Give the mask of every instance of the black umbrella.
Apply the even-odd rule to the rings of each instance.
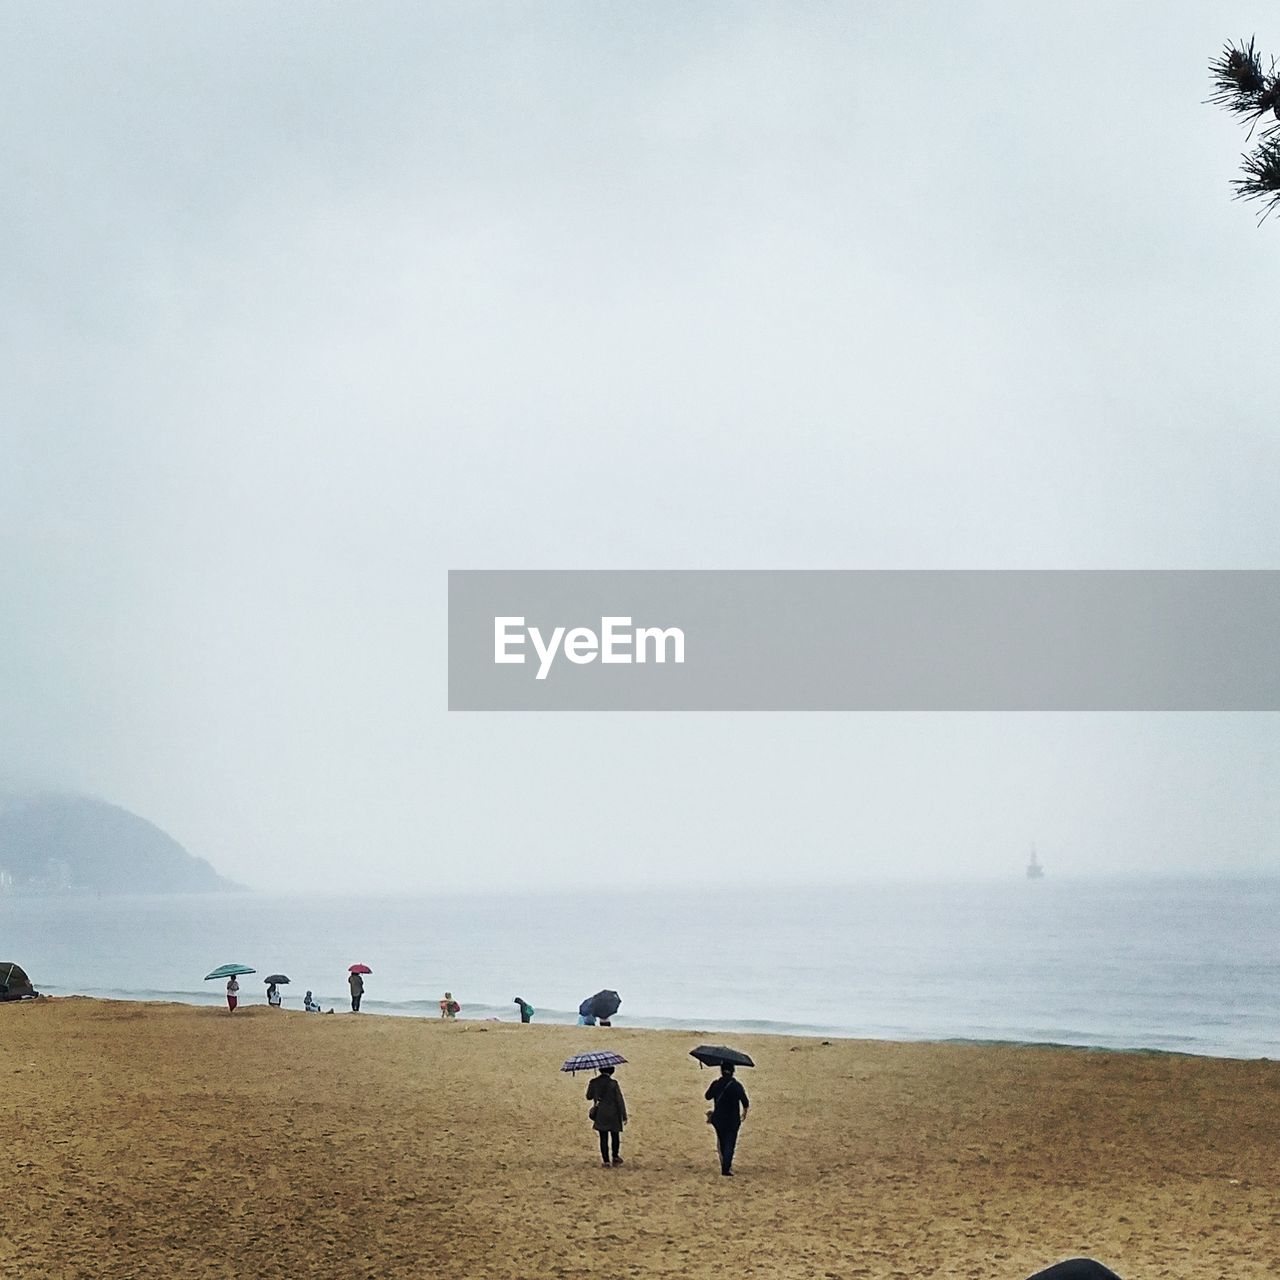
[[[620,997],[616,991],[610,990],[603,990],[583,1001],[579,1008],[579,1015],[586,1017],[594,1017],[604,1020],[610,1019],[617,1011],[621,1003]]]
[[[745,1067],[754,1067],[754,1062],[747,1054],[725,1046],[710,1046],[702,1045],[690,1051],[690,1055],[704,1065],[715,1066],[726,1064]]]
[[[264,983],[269,984],[290,984],[290,979],[286,976],[278,973],[270,975],[263,979]]]

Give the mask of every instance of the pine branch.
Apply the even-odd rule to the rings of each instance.
[[[1225,45],[1220,55],[1209,63],[1209,72],[1215,88],[1208,101],[1238,115],[1247,116],[1260,114],[1263,109],[1258,101],[1267,91],[1269,86],[1261,65],[1261,58],[1255,47],[1256,37],[1251,37],[1246,46],[1242,39],[1238,47],[1231,44]]]
[[[1213,91],[1208,101],[1249,123],[1248,140],[1252,139],[1259,122],[1270,112],[1280,122],[1280,82],[1274,58],[1265,73],[1254,36],[1246,42],[1228,43],[1208,65]],[[1242,156],[1242,177],[1232,181],[1236,199],[1264,201],[1265,207],[1259,221],[1263,221],[1280,207],[1280,139],[1274,136],[1280,126],[1270,124],[1264,128],[1255,152]]]
[[[1242,157],[1242,170],[1245,176],[1231,182],[1236,189],[1236,198],[1248,200],[1259,199],[1267,203],[1259,221],[1263,221],[1280,207],[1280,138],[1262,142],[1253,153]]]
[[[1223,107],[1229,113],[1252,120],[1248,136],[1250,140],[1259,120],[1270,110],[1280,122],[1280,77],[1276,73],[1276,65],[1274,57],[1267,72],[1262,71],[1261,58],[1255,47],[1255,37],[1251,37],[1247,44],[1242,39],[1238,47],[1228,43],[1219,56],[1210,62],[1209,69],[1214,90],[1207,102]],[[1273,125],[1263,131],[1265,136],[1277,127]]]

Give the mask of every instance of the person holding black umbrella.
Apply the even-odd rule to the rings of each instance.
[[[721,1075],[706,1089],[705,1099],[713,1102],[713,1109],[707,1116],[716,1134],[722,1176],[732,1176],[732,1165],[739,1129],[749,1110],[749,1099],[740,1081],[736,1080],[734,1063],[724,1062],[720,1066]]]
[[[612,1017],[617,1013],[622,1000],[616,991],[605,989],[586,999],[579,1006],[579,1025],[595,1025],[610,1026]]]

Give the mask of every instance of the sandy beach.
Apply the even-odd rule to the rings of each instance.
[[[1017,1280],[1054,1259],[1085,1252],[1103,1259],[1127,1280],[1273,1277],[1280,1269],[1280,1191],[1274,1161],[1280,1130],[1280,1065],[1270,1062],[1063,1050],[735,1037],[758,1065],[742,1074],[754,1106],[742,1135],[734,1180],[719,1177],[701,1093],[713,1076],[686,1056],[699,1037],[669,1032],[278,1012],[60,999],[0,1007],[0,1064],[9,1103],[0,1113],[6,1192],[0,1271],[6,1277],[779,1277]],[[570,1052],[606,1046],[629,1058],[618,1073],[631,1114],[620,1169],[601,1169],[583,1095],[589,1077],[558,1072]]]

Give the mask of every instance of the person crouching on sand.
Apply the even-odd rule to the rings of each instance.
[[[226,987],[226,995],[229,1012],[234,1013],[238,1003],[238,999],[239,985],[235,976],[233,974],[228,980]]]
[[[586,1099],[594,1103],[589,1113],[594,1129],[598,1134],[603,1167],[611,1167],[610,1147],[613,1165],[620,1165],[623,1161],[619,1153],[621,1131],[628,1118],[625,1102],[620,1085],[614,1078],[614,1067],[600,1067],[598,1073],[588,1084]]]
[[[703,1096],[714,1104],[713,1111],[707,1116],[716,1134],[722,1176],[732,1176],[732,1164],[740,1125],[746,1118],[750,1105],[748,1097],[741,1083],[735,1077],[735,1067],[729,1063],[722,1063],[720,1078],[712,1082]]]
[[[443,999],[439,1001],[440,1015],[442,1019],[454,1020],[461,1008],[460,1004],[454,1000],[451,993],[446,991]]]

